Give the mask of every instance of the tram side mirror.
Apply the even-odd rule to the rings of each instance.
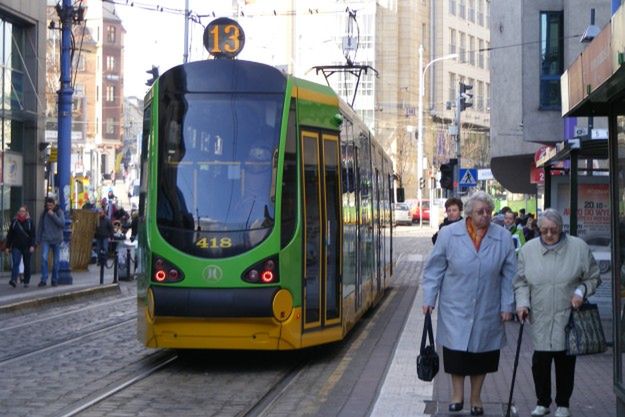
[[[396,190],[397,202],[400,203],[404,202],[405,200],[404,188],[402,187],[398,187]]]

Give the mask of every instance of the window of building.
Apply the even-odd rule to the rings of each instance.
[[[482,81],[478,81],[477,84],[475,97],[476,99],[476,110],[480,111],[484,111],[484,84]]]
[[[107,118],[105,121],[105,133],[109,135],[111,135],[115,133],[114,119],[112,118]]]
[[[74,58],[74,65],[78,70],[79,71],[85,71],[86,67],[86,60],[84,54],[82,53],[79,54],[77,53]]]
[[[489,69],[490,61],[490,42],[486,41],[485,42],[485,48],[486,50],[483,55],[484,56],[485,64],[485,68],[488,69]]]
[[[449,75],[449,96],[448,100],[452,103],[456,102],[455,101],[456,95],[455,91],[456,79],[456,74],[450,72]]]
[[[475,0],[470,0],[468,1],[467,20],[468,20],[472,22],[475,22]]]
[[[116,41],[116,27],[114,26],[107,26],[106,32],[107,34],[107,42],[110,43],[115,43]]]
[[[116,60],[114,56],[107,56],[106,59],[106,70],[110,72],[115,71],[116,64]]]
[[[105,100],[108,102],[114,102],[115,100],[115,86],[111,85],[107,86],[106,87],[106,95]]]
[[[466,9],[466,0],[459,0],[459,2],[458,17],[459,17],[464,19],[466,15],[465,13]]]
[[[477,0],[477,23],[482,26],[484,26],[484,16],[482,2],[484,0]]]
[[[449,12],[451,15],[455,15],[456,13],[456,0],[449,0]]]
[[[460,31],[459,50],[459,58],[461,63],[465,63],[466,61],[466,47],[465,49],[466,41],[466,37],[465,33],[461,32]]]
[[[449,53],[451,54],[455,54],[456,52],[456,30],[454,29],[450,29],[450,42]]]
[[[540,103],[540,109],[557,110],[561,108],[560,85],[560,77],[563,72],[563,13],[559,11],[540,12]]]
[[[477,53],[478,53],[478,64],[479,68],[484,68],[484,56],[488,52],[484,51],[484,41],[481,39],[478,40],[479,49]]]
[[[74,90],[73,95],[76,97],[84,97],[85,95],[85,86],[82,84],[77,84],[74,86]]]
[[[491,97],[490,92],[490,85],[489,83],[485,83],[485,92],[486,96],[485,103],[486,109],[485,109],[487,112],[490,111],[491,106],[490,97]]]
[[[475,53],[476,55],[475,48],[475,39],[473,36],[469,36],[469,48],[468,46],[469,63],[470,65],[475,66]]]
[[[490,21],[490,2],[487,1],[485,4],[485,27],[489,28],[490,26],[489,19]]]

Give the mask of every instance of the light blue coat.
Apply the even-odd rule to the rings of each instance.
[[[436,243],[425,265],[422,284],[424,305],[434,306],[438,296],[439,306],[437,325],[437,342],[450,349],[473,352],[486,352],[500,349],[505,343],[504,325],[501,319],[501,312],[514,312],[514,298],[512,281],[516,273],[516,256],[510,232],[495,224],[491,224],[481,243],[479,252],[477,252],[467,231],[465,220],[441,229]]]

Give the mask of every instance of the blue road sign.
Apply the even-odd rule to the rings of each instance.
[[[476,186],[478,177],[477,174],[477,169],[459,169],[459,179],[460,177],[459,184],[461,186]]]

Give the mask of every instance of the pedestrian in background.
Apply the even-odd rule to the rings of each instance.
[[[11,252],[12,268],[11,278],[9,283],[12,287],[16,287],[18,276],[20,273],[20,265],[23,260],[24,287],[28,287],[30,282],[31,274],[30,263],[31,255],[34,251],[35,243],[35,229],[26,206],[22,205],[18,210],[9,228],[6,241],[6,252]]]
[[[96,252],[98,255],[98,266],[102,262],[104,262],[108,256],[109,248],[109,243],[113,237],[114,232],[112,223],[106,214],[104,209],[100,208],[98,211],[98,221],[95,232],[96,248]]]
[[[439,230],[445,226],[449,225],[458,221],[462,219],[462,213],[463,205],[462,201],[458,198],[453,197],[446,200],[445,205],[446,213],[447,215],[443,222],[439,226]],[[433,244],[435,244],[438,236],[438,231],[432,237]]]
[[[512,281],[516,272],[516,258],[512,240],[508,231],[490,221],[494,206],[492,198],[484,192],[478,191],[469,198],[465,205],[466,220],[457,222],[441,229],[436,243],[426,263],[423,278],[423,303],[422,310],[424,314],[433,311],[438,296],[439,311],[438,316],[437,341],[443,348],[444,372],[451,374],[452,396],[449,411],[456,412],[462,410],[464,405],[464,378],[469,375],[471,383],[470,415],[482,415],[484,411],[481,396],[482,387],[487,373],[497,372],[501,347],[505,345],[504,321],[511,319],[514,308]]]
[[[46,197],[45,202],[45,207],[40,217],[37,232],[37,237],[36,241],[41,247],[41,279],[38,286],[43,287],[47,285],[48,271],[48,255],[51,248],[53,256],[53,264],[51,282],[52,286],[56,286],[58,282],[60,250],[60,246],[63,240],[63,231],[65,220],[63,212],[52,197]]]
[[[517,217],[515,213],[511,211],[509,211],[504,214],[504,222],[503,227],[509,231],[513,239],[514,246],[517,253],[520,249],[525,243],[525,237],[521,227],[517,225],[516,221]]]
[[[589,247],[582,239],[563,233],[563,222],[560,213],[553,209],[547,209],[539,216],[538,223],[540,238],[531,240],[521,248],[518,258],[518,269],[514,284],[518,319],[523,320],[529,316],[534,347],[532,362],[532,371],[537,399],[537,405],[530,415],[539,417],[548,414],[551,401],[551,363],[555,361],[556,391],[556,417],[567,417],[571,415],[569,408],[569,400],[573,390],[576,357],[565,354],[565,330],[572,308],[579,308],[583,302],[584,297],[592,295],[600,282],[600,271]]]
[[[539,237],[539,233],[537,225],[537,221],[532,213],[531,212],[528,216],[527,222],[523,230],[526,242],[536,237]]]

